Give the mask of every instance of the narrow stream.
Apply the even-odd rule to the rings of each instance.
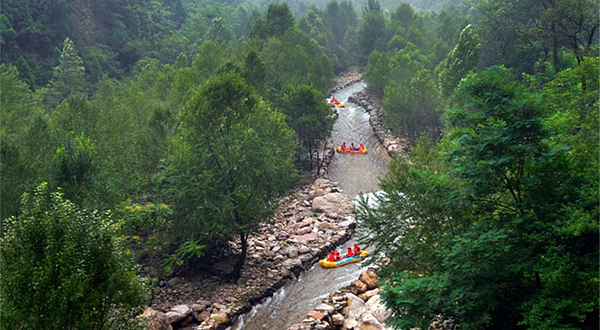
[[[338,109],[339,116],[332,129],[332,139],[336,147],[346,140],[347,146],[353,141],[356,145],[363,144],[368,148],[368,154],[336,154],[333,158],[328,170],[327,176],[330,180],[339,182],[340,186],[349,197],[356,198],[359,194],[378,191],[379,177],[386,173],[390,158],[373,134],[369,121],[369,117],[363,108],[347,102],[349,96],[364,89],[366,84],[360,82],[351,85],[335,93],[335,97],[341,102],[346,103],[346,107]],[[248,313],[238,318],[230,330],[259,330],[263,329],[278,330],[286,329],[292,324],[300,322],[311,309],[319,304],[321,300],[329,294],[357,279],[362,269],[361,263],[355,263],[340,268],[326,269],[317,264],[299,276],[298,280],[286,285],[264,302],[256,306]],[[345,246],[352,246],[355,242],[350,240]]]

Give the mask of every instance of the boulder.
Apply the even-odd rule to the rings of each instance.
[[[304,254],[312,252],[311,251],[311,249],[307,246],[303,245],[299,247],[298,251],[300,254]]]
[[[379,295],[376,295],[367,301],[366,306],[369,311],[380,323],[384,324],[385,320],[390,316],[391,312],[387,310],[383,304],[381,303],[381,299]]]
[[[326,313],[325,315],[324,313],[314,310],[307,313],[308,318],[309,317],[311,317],[317,320],[321,320],[325,317]]]
[[[291,237],[299,242],[308,242],[313,241],[317,239],[317,234],[313,232],[311,232],[311,233],[303,235],[299,235],[293,236]]]
[[[174,286],[178,284],[181,280],[179,277],[176,277],[169,279],[167,282],[169,286]]]
[[[368,270],[360,274],[359,279],[367,285],[368,289],[369,290],[373,289],[377,286],[379,278],[379,276],[372,270]]]
[[[367,284],[360,280],[356,280],[351,283],[351,286],[354,286],[357,290],[358,294],[360,294],[366,292],[368,289]]]
[[[325,213],[327,217],[333,218],[337,218],[341,214],[345,214],[351,212],[353,209],[353,204],[351,199],[346,195],[342,193],[331,193],[323,196],[317,197],[313,200],[313,206],[312,204],[313,211],[317,212],[321,212]]]
[[[185,318],[186,316],[183,315],[173,311],[170,311],[166,313],[166,315],[170,324],[173,324],[178,322]]]
[[[345,319],[344,316],[338,313],[337,313],[333,315],[332,316],[332,324],[336,326],[342,326],[344,322]]]
[[[331,223],[327,222],[319,222],[317,226],[319,230],[325,231],[331,229],[335,228],[334,227]]]
[[[368,312],[363,315],[358,323],[358,330],[385,330],[385,327],[369,312]]]
[[[296,231],[296,235],[304,235],[308,234],[312,232],[312,230],[310,226],[305,227],[301,228],[300,229]]]
[[[138,316],[141,318],[146,320],[142,321],[147,325],[147,330],[173,330],[173,329],[165,313],[159,312],[149,307],[147,307],[144,311],[142,315]]]
[[[190,315],[192,311],[187,305],[178,305],[171,308],[171,311],[183,315],[183,317],[186,317]]]
[[[366,309],[366,306],[364,301],[355,295],[347,292],[346,297],[347,295],[348,312],[347,310],[346,320],[357,320],[360,316]]]
[[[294,258],[298,257],[298,250],[296,248],[290,247],[288,248],[287,248],[285,253],[287,254],[288,258]]]
[[[335,312],[334,307],[324,303],[321,304],[314,308],[315,311],[321,312],[325,314],[331,315]]]
[[[214,313],[210,315],[210,318],[214,320],[218,323],[227,323],[229,322],[229,318],[227,314],[225,313],[220,312],[218,313]]]

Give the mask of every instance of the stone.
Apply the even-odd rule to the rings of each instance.
[[[363,314],[359,322],[358,329],[359,330],[385,330],[385,328],[370,312],[366,312],[368,313]]]
[[[169,286],[174,286],[178,284],[181,280],[179,277],[176,277],[169,279],[167,282]]]
[[[376,289],[366,291],[364,294],[365,294],[365,300],[367,303],[369,299],[376,295],[380,292],[380,289],[378,288],[374,288]]]
[[[318,229],[321,230],[325,231],[326,230],[333,229],[334,227],[335,226],[328,222],[320,222],[317,226]]]
[[[286,253],[289,258],[294,258],[298,257],[298,250],[292,247],[290,247],[286,249]]]
[[[342,326],[344,322],[345,319],[344,316],[338,313],[336,313],[332,315],[332,324],[336,326]]]
[[[376,295],[367,301],[366,306],[369,311],[380,323],[384,324],[385,320],[391,315],[391,312],[387,310],[383,304],[381,302],[381,297],[378,295]]]
[[[225,313],[219,312],[221,313],[214,313],[210,315],[210,318],[214,320],[218,323],[227,323],[229,322],[229,318],[227,314]]]
[[[197,320],[200,322],[202,322],[210,318],[211,313],[205,310],[206,311],[202,311],[197,317]]]
[[[366,306],[364,301],[355,295],[351,294],[352,293],[347,293],[346,296],[347,296],[348,306],[348,311],[346,317],[346,321],[352,321],[353,319],[355,322],[366,309]]]
[[[326,313],[325,315],[324,313],[314,310],[307,313],[308,318],[309,317],[311,317],[317,320],[321,320],[325,317]]]
[[[369,290],[373,289],[377,286],[379,278],[379,276],[372,270],[368,270],[360,274],[359,279],[367,285],[368,289]]]
[[[298,251],[300,254],[304,254],[312,252],[311,251],[311,249],[307,246],[303,245],[299,247]]]
[[[345,229],[352,228],[355,226],[355,221],[353,220],[347,220],[340,222],[338,225],[343,228]]]
[[[283,266],[286,268],[302,267],[302,262],[300,259],[296,258],[292,259],[288,259],[283,262]]]
[[[310,226],[306,227],[304,227],[296,231],[296,235],[304,235],[308,234],[312,232],[312,230]]]
[[[147,326],[147,330],[173,330],[173,329],[165,313],[159,312],[149,307],[148,306],[144,311],[139,317],[146,320],[143,321]]]
[[[170,324],[172,324],[176,323],[181,320],[185,318],[186,316],[183,315],[176,312],[170,311],[166,313],[166,315]]]
[[[357,290],[358,294],[360,294],[366,292],[368,289],[367,284],[360,280],[354,280],[351,284],[351,286],[354,286]]]
[[[186,305],[178,305],[171,308],[172,313],[173,312],[179,313],[180,314],[184,316],[182,317],[186,317],[191,314],[192,310]]]
[[[314,308],[315,311],[321,312],[326,314],[331,315],[334,313],[334,307],[331,306],[323,303]]]
[[[353,204],[351,199],[346,195],[342,193],[331,193],[323,196],[317,197],[313,200],[313,206],[312,204],[313,211],[325,213],[327,217],[334,218],[333,215],[337,217],[341,214],[345,214],[351,212],[353,209]]]
[[[313,241],[317,239],[317,234],[313,232],[308,234],[302,235],[293,236],[291,237],[299,242],[308,242]]]

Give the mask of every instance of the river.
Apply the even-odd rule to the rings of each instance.
[[[357,154],[336,154],[333,158],[327,172],[327,178],[338,182],[345,193],[354,199],[360,194],[378,191],[379,177],[385,175],[390,158],[375,136],[369,123],[369,116],[363,108],[347,102],[349,96],[364,89],[365,83],[357,82],[333,94],[341,102],[346,103],[346,108],[338,108],[339,116],[332,129],[332,139],[335,146],[339,146],[345,141],[349,146],[351,142],[358,144],[363,143],[368,150],[367,155]],[[319,304],[322,299],[331,293],[357,279],[363,269],[361,263],[354,263],[341,268],[325,269],[316,264],[307,271],[301,274],[297,280],[286,285],[262,303],[256,306],[248,313],[238,318],[230,330],[283,330],[295,323],[299,323],[312,308]],[[351,246],[355,242],[351,240],[343,246]]]

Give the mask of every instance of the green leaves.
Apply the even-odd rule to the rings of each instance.
[[[10,328],[34,328],[57,329],[93,328],[103,329],[115,328],[123,325],[115,322],[120,316],[132,317],[145,302],[145,289],[126,250],[117,240],[117,229],[107,213],[79,210],[74,204],[64,198],[61,192],[50,192],[46,183],[36,188],[32,194],[24,194],[21,215],[8,219],[4,224],[4,235],[1,241],[0,262],[3,274],[0,280],[0,293],[3,304],[3,326]]]

